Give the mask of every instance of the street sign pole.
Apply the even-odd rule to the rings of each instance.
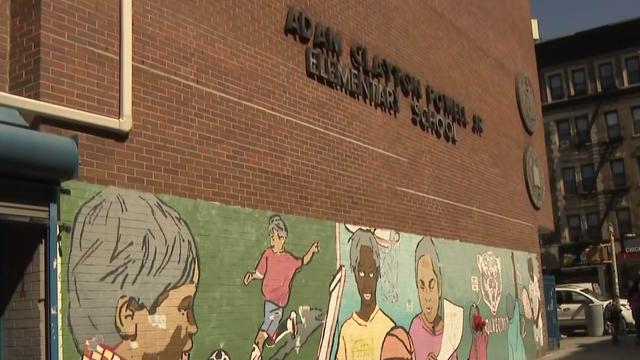
[[[620,306],[620,298],[618,277],[617,260],[616,256],[614,232],[612,223],[609,223],[608,226],[609,237],[611,249],[612,261],[613,288],[614,299],[616,306]]]
[[[621,315],[620,298],[618,276],[615,241],[613,226],[611,222],[608,223],[608,230],[611,249],[612,263],[613,291],[613,295],[614,299],[611,317],[612,323],[612,339],[614,343],[618,343],[618,333],[620,329],[620,317]]]

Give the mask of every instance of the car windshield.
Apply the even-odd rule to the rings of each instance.
[[[581,289],[581,291],[592,297],[593,297],[600,301],[605,301],[610,300],[608,297],[603,294],[599,292],[595,292],[590,289],[584,288],[586,289]]]

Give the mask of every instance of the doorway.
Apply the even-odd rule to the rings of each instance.
[[[2,282],[0,289],[0,360],[43,359],[47,357],[46,344],[47,333],[46,308],[46,266],[45,257],[47,233],[47,226],[39,223],[0,220],[0,278]]]

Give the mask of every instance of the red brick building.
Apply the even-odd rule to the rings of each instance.
[[[33,130],[65,137],[77,135],[80,162],[78,179],[61,185],[59,294],[47,300],[58,308],[60,324],[50,331],[51,359],[99,350],[100,342],[124,359],[171,350],[209,355],[220,347],[233,358],[271,355],[255,331],[264,316],[257,284],[240,291],[255,291],[246,304],[245,315],[223,307],[233,301],[218,290],[230,285],[244,289],[237,271],[219,277],[217,286],[207,291],[203,282],[215,282],[208,274],[225,272],[211,266],[225,257],[238,259],[249,272],[274,232],[267,213],[281,214],[296,242],[293,224],[317,221],[334,229],[333,236],[315,239],[321,244],[313,266],[330,277],[315,278],[302,269],[290,288],[290,310],[298,289],[317,280],[328,287],[339,265],[347,265],[342,278],[345,294],[334,301],[328,294],[321,314],[337,312],[335,329],[325,327],[303,339],[299,355],[330,353],[329,358],[349,342],[337,335],[354,288],[346,239],[359,231],[347,224],[363,224],[359,230],[374,234],[382,252],[376,257],[381,279],[403,278],[404,247],[408,247],[406,262],[418,268],[417,235],[433,239],[441,261],[438,297],[460,305],[460,315],[471,315],[472,304],[496,331],[488,335],[489,358],[499,358],[497,350],[504,342],[513,345],[500,319],[513,318],[515,309],[528,317],[521,340],[528,356],[544,349],[538,231],[553,225],[528,1],[403,2],[160,2],[120,0],[93,2],[0,0],[0,88],[4,92],[39,101],[29,102],[3,94],[0,105],[18,110]],[[202,326],[182,336],[193,339],[193,348],[172,342],[159,350],[80,328],[73,306],[86,309],[90,296],[75,282],[87,275],[77,270],[88,264],[118,268],[112,257],[110,263],[100,265],[82,244],[89,222],[80,223],[97,195],[102,200],[131,198],[129,205],[149,195],[177,213],[189,229],[198,251],[186,282],[170,281],[167,293],[195,283],[199,293],[191,309],[199,317],[209,313],[217,325]],[[411,335],[410,320],[393,314],[394,305],[419,314],[415,278],[379,285],[377,305]],[[137,272],[113,278],[123,284],[108,295],[137,298],[131,313],[145,308],[152,329],[171,328],[172,315],[157,313],[167,295],[130,295],[125,291]],[[107,210],[100,240],[115,243],[116,255],[121,236],[105,240],[110,230],[122,235],[119,223],[135,217],[122,199],[117,231]],[[472,327],[461,324],[457,352],[460,359],[479,347]],[[3,322],[3,359],[20,359],[10,321]],[[447,272],[447,253],[469,255],[474,271]],[[224,340],[225,323],[248,321],[255,326],[235,338]],[[527,162],[522,159],[529,144],[539,156],[539,165],[527,168],[533,176],[526,181]],[[434,325],[455,322],[454,311],[439,309]],[[529,89],[535,99],[528,109],[518,90]],[[251,244],[248,229],[257,225],[263,233]],[[520,114],[537,119],[531,131],[527,131]],[[518,73],[529,78],[524,87],[516,87]],[[492,279],[502,284],[486,288],[482,280]],[[386,342],[370,354],[386,354]],[[459,286],[446,279],[459,279],[469,286]],[[11,296],[7,310],[21,298]],[[484,268],[481,255],[495,267]],[[275,334],[262,328],[268,342]],[[116,329],[121,335],[127,328],[123,323]],[[158,220],[159,234],[168,232]],[[237,314],[235,320],[217,313]],[[304,319],[304,310],[292,311]]]

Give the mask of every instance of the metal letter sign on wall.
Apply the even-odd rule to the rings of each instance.
[[[545,194],[545,186],[544,173],[540,165],[539,159],[532,145],[527,145],[524,154],[524,172],[527,190],[533,206],[537,209],[541,208]]]
[[[458,140],[458,129],[470,129],[475,136],[483,136],[485,121],[479,113],[473,113],[455,98],[425,83],[417,76],[391,59],[379,53],[373,53],[363,44],[353,41],[348,47],[344,45],[344,52],[349,61],[342,61],[343,47],[343,38],[339,30],[321,22],[314,22],[305,10],[289,6],[284,27],[284,34],[305,46],[305,68],[307,76],[322,84],[349,96],[396,118],[400,110],[400,101],[403,96],[411,102],[411,122],[417,128],[451,144],[456,144]],[[535,115],[535,100],[532,106]]]
[[[531,83],[528,77],[522,73],[518,73],[516,79],[516,93],[519,110],[521,118],[526,129],[529,134],[533,134],[536,123],[536,103]]]

